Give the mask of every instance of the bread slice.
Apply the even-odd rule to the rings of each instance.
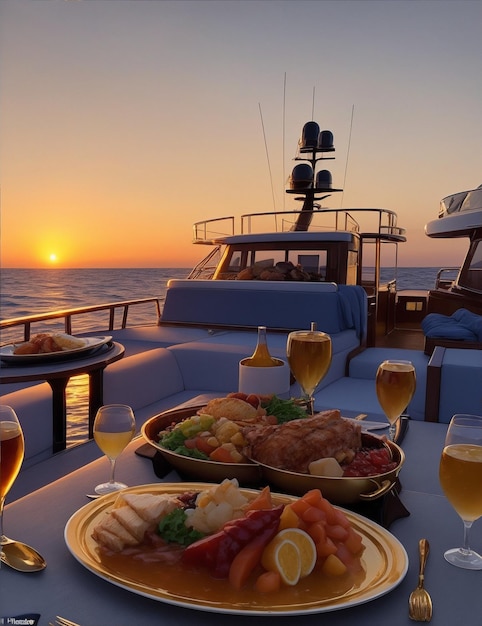
[[[142,542],[146,531],[149,527],[150,523],[144,520],[138,515],[134,509],[129,506],[123,506],[123,507],[112,509],[112,515],[132,536],[136,538],[138,542]]]
[[[111,515],[106,515],[104,519],[94,531],[98,530],[99,528],[105,530],[118,537],[122,541],[124,545],[137,545],[139,542],[116,518]]]
[[[61,348],[65,350],[80,348],[84,347],[88,342],[84,339],[67,334],[63,333],[59,333],[57,334],[53,334],[52,337],[56,344]]]
[[[99,526],[97,526],[94,530],[92,535],[95,540],[99,543],[110,549],[114,552],[120,552],[124,547],[124,543],[118,536]]]
[[[157,523],[163,517],[170,512],[180,504],[176,497],[168,494],[155,495],[151,494],[139,494],[127,493],[120,496],[124,502],[130,507],[144,520],[149,523]]]

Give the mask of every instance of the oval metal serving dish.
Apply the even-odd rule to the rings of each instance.
[[[146,421],[143,425],[141,431],[146,441],[156,448],[167,462],[178,471],[183,478],[187,478],[210,482],[221,482],[226,478],[230,479],[236,478],[241,486],[256,486],[260,483],[261,473],[259,465],[251,462],[245,463],[225,463],[188,457],[181,455],[162,447],[159,442],[159,432],[163,431],[173,423],[177,423],[196,414],[202,406],[187,407],[164,412]]]
[[[378,437],[362,432],[362,442],[364,446],[373,447],[380,447],[380,445],[387,445],[391,451],[392,459],[397,462],[397,466],[389,472],[368,477],[327,477],[298,473],[280,469],[257,462],[261,470],[262,482],[267,482],[283,492],[295,495],[302,495],[312,489],[320,489],[324,497],[334,504],[353,504],[358,502],[374,500],[381,497],[391,490],[395,483],[405,459],[405,454],[399,446],[390,441],[384,442]]]

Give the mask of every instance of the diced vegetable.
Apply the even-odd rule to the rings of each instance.
[[[322,564],[332,555],[337,555],[337,561],[341,561],[343,566],[355,572],[360,566],[359,555],[363,548],[362,536],[352,528],[349,520],[343,511],[334,507],[329,501],[324,498],[319,489],[313,489],[297,500],[285,506],[280,522],[280,527],[285,528],[291,527],[304,529],[314,541],[318,558]],[[330,558],[330,562],[323,571],[327,573],[341,570],[337,562]]]
[[[330,554],[326,559],[322,566],[322,572],[330,576],[340,576],[346,573],[347,569],[345,565],[335,554]]]
[[[248,505],[245,508],[246,511],[250,510],[261,509],[269,509],[273,508],[273,504],[271,495],[271,491],[268,485],[262,489],[262,490],[254,499],[250,501]]]
[[[278,591],[281,585],[281,577],[278,572],[270,571],[266,571],[259,575],[257,579],[255,584],[255,588],[258,592],[265,593],[273,592]]]
[[[266,546],[271,541],[277,529],[271,526],[266,528],[239,551],[234,558],[230,566],[228,578],[231,585],[237,589],[241,589],[246,583],[249,577],[255,568],[261,561],[261,557]]]

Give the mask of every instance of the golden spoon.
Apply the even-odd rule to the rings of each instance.
[[[33,548],[24,543],[8,539],[7,543],[0,545],[0,559],[2,563],[20,572],[33,572],[43,570],[46,566],[46,560]]]

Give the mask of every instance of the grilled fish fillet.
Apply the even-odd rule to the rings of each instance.
[[[244,451],[246,456],[260,463],[280,469],[301,473],[309,473],[308,467],[311,462],[323,458],[333,457],[339,462],[350,462],[354,457],[356,452],[361,446],[361,425],[355,420],[351,421],[343,419],[338,410],[320,412],[312,417],[294,420],[278,425],[244,427],[243,432],[248,445]]]

